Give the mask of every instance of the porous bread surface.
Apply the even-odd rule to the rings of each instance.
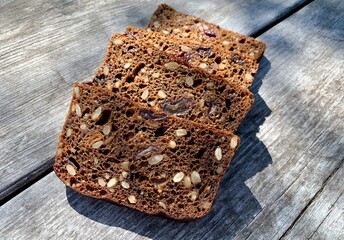
[[[217,128],[235,132],[238,127],[246,115],[253,103],[253,94],[247,89],[233,83],[229,83],[221,78],[216,77],[189,67],[185,65],[178,63],[178,59],[166,55],[157,49],[151,48],[141,41],[129,38],[120,34],[113,34],[105,59],[102,65],[99,69],[93,83],[107,86],[108,88],[126,98],[134,101],[145,107],[152,107],[156,110],[197,122],[202,124],[206,124]]]
[[[236,83],[247,88],[251,86],[259,66],[256,61],[249,57],[244,57],[236,53],[230,52],[213,44],[206,44],[195,41],[190,41],[189,39],[177,38],[158,32],[151,31],[148,29],[143,29],[132,27],[128,27],[125,34],[127,37],[138,39],[150,45],[153,47],[172,55],[191,67],[198,68],[216,76],[226,79],[227,81]]]
[[[254,38],[223,29],[216,25],[205,21],[197,17],[178,12],[174,9],[166,4],[161,4],[153,14],[147,27],[155,31],[163,32],[165,34],[182,38],[186,38],[195,39],[202,42],[208,42],[219,46],[225,49],[242,55],[249,56],[259,61],[263,55],[266,47],[264,43]]]
[[[156,214],[179,220],[194,220],[202,217],[210,211],[214,199],[220,182],[239,144],[239,138],[232,133],[219,130],[140,107],[137,104],[123,98],[101,86],[77,82],[74,86],[73,96],[68,114],[60,136],[54,166],[55,173],[67,186],[85,195],[105,200],[132,208],[148,214]]]

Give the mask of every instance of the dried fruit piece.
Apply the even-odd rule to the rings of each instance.
[[[156,114],[153,112],[149,110],[145,109],[140,109],[139,115],[144,118],[150,120],[157,120],[155,121],[163,120],[167,118],[166,114]]]
[[[162,106],[162,110],[167,113],[172,115],[179,116],[183,116],[189,114],[192,110],[192,100],[188,98],[181,98],[174,101],[166,101]]]

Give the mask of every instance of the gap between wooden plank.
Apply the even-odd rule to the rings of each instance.
[[[302,210],[300,213],[297,217],[283,234],[280,238],[280,239],[284,239],[284,238],[291,230],[303,215],[305,212],[310,206],[317,198],[323,191],[325,187],[327,184],[341,167],[343,167],[344,163],[344,159],[342,159],[341,164],[332,171],[332,172],[324,182],[322,186],[318,191],[308,203]]]
[[[26,189],[53,171],[52,164],[53,166],[53,159],[43,164],[33,171],[22,177],[17,183],[12,186],[7,188],[3,191],[1,191],[0,198],[0,206],[1,206]],[[250,33],[248,35],[256,38],[275,26],[295,13],[315,0],[306,0],[306,1],[298,3],[288,9],[283,13],[277,16],[275,20],[256,30],[254,30]]]
[[[293,6],[288,10],[280,15],[273,21],[272,21],[259,29],[255,30],[254,30],[250,33],[248,35],[255,38],[258,37],[267,31],[286,19],[292,15],[297,12],[301,9],[306,6],[310,3],[314,1],[315,0],[306,0],[306,1],[298,3]]]

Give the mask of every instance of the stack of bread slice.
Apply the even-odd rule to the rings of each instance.
[[[104,60],[92,82],[74,84],[73,95],[64,126],[60,136],[54,166],[55,173],[66,185],[85,195],[105,200],[132,208],[148,214],[161,215],[175,220],[188,221],[198,219],[204,216],[210,211],[221,180],[241,141],[235,132],[253,104],[253,94],[248,90],[258,69],[258,62],[264,52],[265,46],[262,42],[221,28],[195,17],[177,12],[166,4],[161,4],[153,15],[146,29],[131,27],[123,34],[113,34]]]

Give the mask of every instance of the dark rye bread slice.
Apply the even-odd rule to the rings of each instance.
[[[76,83],[74,87],[73,96],[68,114],[60,137],[54,165],[54,170],[57,176],[68,186],[82,194],[132,208],[148,214],[155,214],[164,216],[172,219],[186,221],[193,220],[203,217],[210,211],[221,180],[239,144],[239,138],[232,133],[211,128],[175,117],[143,108],[134,103],[122,98],[103,87],[84,83]]]
[[[114,34],[111,39],[106,56],[94,79],[94,83],[107,86],[108,88],[126,98],[134,101],[145,107],[152,107],[158,111],[162,111],[168,114],[174,115],[200,123],[209,125],[217,128],[235,132],[238,127],[246,115],[253,103],[253,94],[247,89],[233,83],[229,83],[224,80],[181,64],[177,63],[177,60],[154,48],[147,47],[145,42],[129,38],[120,34]]]
[[[217,45],[210,45],[202,44],[196,41],[191,41],[188,39],[174,38],[159,32],[154,32],[148,29],[143,29],[132,27],[128,27],[125,34],[127,37],[138,39],[145,42],[153,47],[172,55],[178,58],[178,59],[191,67],[203,69],[205,71],[216,76],[226,79],[227,81],[236,83],[247,88],[251,86],[255,75],[258,70],[259,64],[254,60],[249,57],[244,57],[217,47]]]
[[[173,36],[184,38],[196,39],[197,40],[206,43],[216,44],[221,47],[228,50],[241,55],[249,56],[258,61],[260,60],[264,53],[266,47],[264,43],[254,38],[223,29],[216,25],[205,21],[197,17],[178,12],[174,9],[166,4],[161,4],[153,14],[147,27],[154,31],[158,31]]]

